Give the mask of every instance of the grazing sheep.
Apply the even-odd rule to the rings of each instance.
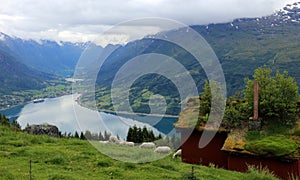
[[[154,151],[154,152],[159,153],[166,153],[167,154],[171,152],[171,148],[167,146],[158,146]]]
[[[132,147],[134,147],[134,142],[125,142],[125,145]]]
[[[154,149],[156,147],[154,143],[152,142],[146,142],[142,143],[139,147],[141,148],[150,149]]]
[[[109,142],[114,143],[118,143],[121,141],[115,136],[110,136],[109,138]]]
[[[117,144],[122,145],[126,145],[126,141],[119,140],[119,142],[117,142]]]
[[[176,157],[181,156],[182,150],[180,149],[178,150],[173,154],[173,158],[178,158]]]
[[[99,143],[104,144],[108,144],[110,142],[108,141],[99,141]]]

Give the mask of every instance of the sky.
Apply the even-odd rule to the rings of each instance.
[[[200,0],[106,0],[12,0],[0,0],[0,32],[25,39],[30,39],[37,40],[44,39],[58,41],[83,42],[92,41],[99,35],[119,23],[136,19],[152,17],[165,18],[175,20],[188,25],[203,25],[211,23],[229,22],[236,18],[249,17],[259,17],[268,15],[282,8],[287,4],[295,2],[297,0]]]

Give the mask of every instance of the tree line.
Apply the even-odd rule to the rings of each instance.
[[[9,127],[13,130],[19,131],[20,129],[21,131],[21,127],[19,123],[18,123],[16,119],[11,122],[13,123],[10,123],[9,117],[8,119],[5,115],[1,114],[0,115],[0,125]]]
[[[239,127],[244,122],[249,120],[253,116],[254,90],[254,82],[258,82],[259,87],[258,93],[259,97],[258,102],[259,119],[263,125],[271,124],[275,122],[278,122],[283,125],[288,126],[293,126],[299,116],[300,105],[299,90],[295,79],[289,76],[287,71],[280,72],[278,71],[274,72],[268,67],[264,66],[255,70],[253,78],[245,78],[245,87],[241,92],[237,92],[234,96],[227,98],[226,103],[226,107],[222,123],[223,126],[229,129]],[[210,85],[207,80],[200,96],[200,115],[198,119],[200,122],[207,121],[211,106],[211,90]],[[209,82],[213,84],[217,82]]]

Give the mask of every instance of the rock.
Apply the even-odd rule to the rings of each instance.
[[[249,120],[248,125],[248,129],[251,131],[260,131],[261,129],[261,121],[257,120]]]
[[[39,125],[32,125],[28,126],[24,129],[24,133],[25,132],[29,134],[40,135],[46,135],[56,137],[60,137],[61,134],[56,126],[47,124],[43,124]]]

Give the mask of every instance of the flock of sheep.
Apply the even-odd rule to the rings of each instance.
[[[144,142],[138,147],[145,149],[154,149],[154,152],[158,153],[162,153],[167,154],[171,153],[171,148],[168,146],[160,146],[156,147],[156,145],[152,142]],[[115,136],[110,136],[108,141],[99,141],[99,143],[103,144],[112,143],[116,144],[125,145],[132,147],[136,146],[135,145],[135,143],[133,142],[124,141],[120,140]],[[175,158],[179,156],[181,156],[181,149],[179,149],[173,154],[173,158]]]

